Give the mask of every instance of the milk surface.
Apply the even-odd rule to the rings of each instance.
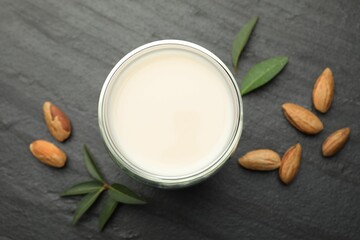
[[[108,97],[107,121],[110,136],[117,148],[128,161],[145,171],[161,176],[172,177],[184,176],[202,170],[218,159],[226,149],[231,140],[235,125],[235,107],[232,87],[224,71],[218,66],[204,57],[189,51],[175,48],[151,52],[132,62],[116,74],[116,80],[111,84]]]

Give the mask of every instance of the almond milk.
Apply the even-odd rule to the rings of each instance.
[[[169,47],[147,52],[140,57],[130,57],[111,77],[111,81],[106,90],[106,108],[104,114],[106,128],[113,145],[126,161],[137,169],[156,176],[174,178],[188,176],[202,171],[219,160],[228,149],[239,126],[239,106],[234,86],[226,72],[214,61],[202,55],[184,48]]]

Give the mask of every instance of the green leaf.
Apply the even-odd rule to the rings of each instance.
[[[78,204],[72,222],[72,224],[76,224],[83,214],[89,209],[99,196],[104,189],[105,188],[101,188],[99,191],[91,193],[89,193],[85,196],[83,198]]]
[[[118,202],[114,200],[109,196],[108,195],[105,201],[102,206],[99,218],[99,230],[102,231],[104,227],[114,212],[117,206],[118,206]]]
[[[86,145],[84,145],[84,150],[85,164],[88,171],[91,176],[97,180],[103,183],[105,183],[105,181],[102,175],[98,169],[92,158],[91,154]]]
[[[109,194],[112,199],[122,203],[129,204],[146,204],[146,202],[144,200],[131,190],[125,186],[120,184],[115,184],[112,184],[109,189]]]
[[[280,57],[276,57],[269,59],[268,59],[257,64],[252,67],[245,76],[243,82],[242,82],[240,91],[242,96],[256,89],[270,81],[272,79],[284,68],[288,61],[288,57],[278,56]]]
[[[69,188],[59,195],[62,196],[62,197],[65,196],[80,195],[95,192],[99,190],[99,189],[103,187],[103,184],[97,181],[87,181],[89,182],[85,182],[79,183]]]
[[[244,25],[235,38],[232,47],[232,60],[235,71],[236,71],[238,65],[238,61],[241,54],[248,41],[253,30],[258,20],[258,16],[254,17]]]

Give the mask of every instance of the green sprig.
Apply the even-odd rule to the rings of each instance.
[[[99,230],[102,231],[109,219],[110,219],[119,203],[128,204],[146,204],[145,200],[136,194],[136,193],[125,186],[117,183],[109,184],[106,182],[102,174],[96,165],[90,152],[88,148],[84,144],[84,156],[85,164],[86,168],[89,173],[95,180],[91,181],[84,182],[76,184],[64,191],[64,192],[59,195],[63,197],[67,196],[82,195],[86,194],[78,204],[72,221],[73,224],[76,224],[86,211],[91,208],[91,207],[103,192],[108,191],[108,195],[104,203],[101,208],[99,219]]]
[[[279,74],[288,62],[288,58],[283,56],[275,57],[260,62],[251,67],[245,76],[242,82],[240,91],[242,96],[243,96],[267,83],[271,80],[278,74]],[[236,72],[240,56],[248,41],[258,21],[259,17],[253,17],[243,26],[236,36],[233,42],[231,54],[232,58],[232,61],[235,71]]]

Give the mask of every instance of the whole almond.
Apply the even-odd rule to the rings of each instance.
[[[297,174],[299,170],[301,161],[302,149],[301,145],[298,143],[287,150],[283,156],[279,170],[279,175],[280,179],[283,183],[288,184],[292,182]]]
[[[52,136],[57,140],[61,142],[65,141],[70,135],[71,133],[71,126],[70,121],[66,114],[57,107],[50,102],[45,102],[43,106],[44,118],[47,126]]]
[[[31,152],[38,160],[47,165],[53,167],[60,168],[64,166],[66,162],[67,158],[65,153],[63,151],[53,144],[47,141],[43,140],[36,140],[30,144],[29,148]]]
[[[330,157],[334,155],[343,148],[343,147],[349,138],[350,132],[350,128],[343,128],[334,132],[326,138],[322,145],[322,153],[324,157]]]
[[[318,112],[326,113],[329,109],[332,103],[334,95],[334,80],[332,72],[329,68],[326,68],[322,73],[317,79],[314,86],[312,94],[312,98],[313,104],[316,110],[320,111]]]
[[[275,152],[271,150],[267,149],[260,149],[258,150],[250,151],[238,160],[239,164],[245,168],[253,170],[267,171],[272,170],[278,169],[281,163],[280,156]]]
[[[313,135],[318,133],[323,130],[324,127],[320,119],[314,114],[310,111],[298,105],[291,103],[286,103],[282,105],[282,108],[284,115],[289,122],[297,129],[302,132],[306,134]]]

